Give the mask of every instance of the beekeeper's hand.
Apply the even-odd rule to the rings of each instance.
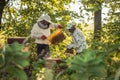
[[[69,49],[68,47],[65,51],[65,53],[69,53],[73,54],[74,53],[73,48]]]
[[[41,38],[43,40],[47,39],[48,38],[44,35],[42,35]]]
[[[57,27],[60,29],[64,27],[63,26],[59,24],[58,25]]]

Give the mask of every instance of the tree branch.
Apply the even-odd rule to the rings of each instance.
[[[7,0],[6,3],[7,4],[10,0]]]

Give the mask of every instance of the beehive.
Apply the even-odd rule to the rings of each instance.
[[[22,52],[28,52],[29,50],[29,43],[23,41],[27,40],[26,39],[26,37],[11,37],[7,39],[7,43],[10,45],[11,45],[15,42],[19,42],[17,43],[22,44],[24,45],[24,49],[23,47]]]
[[[58,29],[58,30],[54,32],[49,36],[48,35],[48,39],[51,43],[52,44],[57,44],[63,41],[66,37],[61,29]]]
[[[11,37],[7,39],[7,43],[10,44],[14,43],[15,42],[19,42],[17,43],[22,44],[25,39],[25,37]]]

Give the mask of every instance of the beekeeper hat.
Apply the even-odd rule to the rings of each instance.
[[[75,26],[76,26],[76,23],[75,22],[72,22],[68,23],[68,24],[66,29],[70,29]]]
[[[50,23],[52,23],[51,19],[49,15],[41,15],[39,19],[38,18],[37,23],[39,21],[43,21],[44,20]]]

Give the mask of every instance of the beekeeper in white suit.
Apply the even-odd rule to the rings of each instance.
[[[58,24],[52,23],[51,19],[49,15],[41,15],[40,17],[34,25],[31,31],[31,37],[35,39],[35,43],[37,44],[37,52],[38,58],[42,58],[49,54],[49,40],[48,42],[47,37],[51,34],[50,30],[53,28],[62,28],[62,26]]]
[[[82,32],[79,28],[76,27],[76,23],[74,22],[72,22],[68,24],[66,29],[70,32],[70,34],[72,37],[72,42],[67,46],[67,50],[66,51],[71,49],[75,49],[76,50],[76,54],[78,54],[82,52],[82,50],[87,48],[87,46],[85,38]]]

